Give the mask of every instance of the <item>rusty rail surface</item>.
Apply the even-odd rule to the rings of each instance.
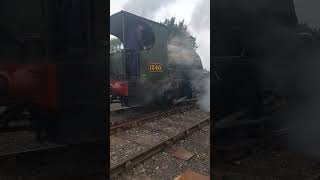
[[[112,110],[110,110],[110,116],[117,114],[120,114],[132,111],[136,111],[142,108],[143,107],[127,107],[125,108],[118,109]]]
[[[167,116],[171,114],[177,113],[184,110],[194,107],[195,106],[191,105],[189,106],[184,106],[177,108],[161,111],[145,114],[144,117],[139,118],[135,119],[128,119],[123,122],[118,123],[116,124],[112,124],[110,128],[110,135],[112,135],[118,132],[136,127],[140,126],[141,125],[154,120],[157,118],[159,118]]]
[[[209,123],[210,117],[208,117],[195,124],[181,132],[147,149],[139,153],[134,156],[115,165],[110,168],[110,173],[111,177],[113,177],[126,170],[133,167],[134,166],[151,157],[157,153],[171,146],[178,141],[189,135],[206,124]]]
[[[141,106],[138,106],[134,107],[128,107],[119,109],[111,110],[110,111],[110,116],[117,114],[124,113],[130,111],[144,110],[144,109],[149,107]],[[174,106],[186,104],[195,103],[196,101],[196,99],[185,99],[187,100],[182,100],[174,103],[174,105],[171,106],[168,106],[168,108],[172,108],[172,106],[174,107]]]

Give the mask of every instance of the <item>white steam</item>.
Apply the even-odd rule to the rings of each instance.
[[[201,58],[203,68],[210,71],[210,0],[191,0],[187,1],[181,0],[164,0],[160,1],[154,0],[128,0],[122,7],[122,9],[131,13],[159,22],[159,21],[163,22],[167,18],[176,17],[176,20],[180,21],[184,20],[188,27],[192,35],[196,37],[196,42],[198,46],[197,53],[194,52],[194,50],[190,50],[191,44],[188,44],[192,41],[178,39],[180,40],[176,41],[180,43],[178,46],[172,39],[168,48],[175,51],[168,55],[174,58],[175,63],[180,64],[188,64],[190,57],[198,59]],[[208,74],[204,78],[203,72],[196,70],[188,75],[192,80],[192,84],[198,88],[201,93],[198,99],[200,103],[201,108],[206,111],[210,111],[210,75]],[[114,0],[112,0],[111,3],[118,3]],[[200,79],[198,75],[200,75]]]
[[[195,5],[191,20],[190,25],[191,30],[196,37],[198,48],[198,52],[202,60],[203,66],[205,69],[210,70],[210,0],[201,0]],[[200,108],[208,112],[210,112],[210,74],[208,74],[205,78],[200,80],[199,85],[200,83],[200,96],[198,97],[198,101],[200,104]]]
[[[166,18],[176,17],[178,21],[185,20],[185,23],[189,25],[190,32],[197,38],[197,43],[198,47],[197,51],[201,58],[205,69],[210,70],[210,0],[192,0],[188,1],[180,0],[163,0],[159,1],[153,0],[129,0],[123,5],[122,9],[129,12],[152,20],[157,21],[162,21]],[[113,1],[110,2],[113,3]]]
[[[205,111],[208,112],[210,112],[210,75],[207,76],[207,77],[201,80],[202,81],[201,84],[202,85],[201,92],[200,96],[198,97],[198,101],[200,105],[200,108]]]
[[[170,3],[172,3],[176,1],[168,0],[153,1],[151,0],[130,0],[123,6],[123,10],[133,13],[146,18],[153,18],[156,12],[163,7],[167,6]]]
[[[210,0],[200,0],[195,6],[193,12],[190,23],[190,29],[192,33],[196,36],[197,40],[198,48],[198,52],[202,60],[204,68],[208,70],[210,70]]]

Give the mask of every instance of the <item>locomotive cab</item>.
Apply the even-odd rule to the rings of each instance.
[[[110,54],[110,64],[111,90],[112,95],[121,97],[124,104],[127,105],[143,105],[152,102],[161,96],[162,92],[161,88],[163,83],[168,75],[166,68],[168,59],[167,50],[167,46],[168,32],[166,26],[129,13],[124,11],[120,11],[110,17],[110,33],[121,41],[124,48]],[[140,42],[142,44],[141,48],[133,49],[135,48],[130,48],[129,43],[136,39],[134,32],[138,26],[142,27]]]

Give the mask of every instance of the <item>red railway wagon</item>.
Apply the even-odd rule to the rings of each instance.
[[[128,95],[128,82],[126,81],[121,81],[111,80],[110,83],[112,94],[112,95],[117,96],[122,96],[127,97]]]
[[[21,103],[25,104],[32,103],[40,105],[44,107],[51,108],[56,108],[56,66],[53,64],[36,65],[20,64],[0,64],[0,82],[2,82],[1,89],[0,87],[2,93],[0,97],[0,105],[8,106],[12,104],[16,104]]]
[[[107,32],[105,9],[106,2],[102,1],[70,0],[55,1],[51,0],[36,0],[31,2],[27,0],[5,0],[0,2],[0,106],[6,106],[7,112],[1,113],[0,124],[4,117],[12,121],[9,115],[14,115],[24,108],[31,112],[31,123],[38,134],[46,134],[42,136],[58,143],[77,143],[97,141],[106,142],[105,127],[106,127],[105,88],[107,69],[105,49],[107,49],[104,43]]]

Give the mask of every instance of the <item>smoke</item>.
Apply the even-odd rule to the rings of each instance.
[[[291,130],[289,134],[289,147],[308,156],[315,158],[320,159],[320,144],[319,146],[320,134],[319,128],[320,126],[320,113],[319,109],[320,105],[320,76],[319,72],[320,66],[320,55],[308,55],[306,54],[303,59],[306,64],[299,68],[302,68],[300,77],[297,82],[297,86],[298,92],[291,110],[292,123],[290,123]]]
[[[150,18],[152,19],[157,11],[163,7],[167,6],[170,3],[172,3],[176,1],[168,0],[155,1],[153,0],[131,0],[127,2],[123,7],[124,10],[132,13],[146,18]]]
[[[194,9],[190,23],[190,25],[194,31],[199,32],[210,29],[210,1],[208,0],[200,0],[196,5],[194,8]]]
[[[189,39],[173,38],[169,43],[168,50],[169,48],[169,63],[172,63],[182,67],[185,66],[195,65],[199,64],[209,70],[210,68],[210,0],[200,0],[194,1],[194,5],[184,1],[170,0],[154,1],[156,0],[130,0],[125,3],[123,7],[124,10],[143,17],[151,19],[155,19],[155,16],[161,14],[161,21],[165,20],[164,19],[163,15],[166,14],[166,18],[176,17],[177,13],[171,11],[166,13],[166,10],[172,7],[169,5],[174,5],[178,3],[183,3],[187,8],[194,7],[189,10],[193,9],[189,24],[190,32],[196,37],[198,48],[197,50],[198,54],[192,49],[193,45]],[[198,100],[202,109],[206,111],[210,111],[210,78],[208,74],[204,77],[202,70],[198,70],[190,69],[187,76],[191,79],[193,85],[200,93]],[[159,94],[173,86],[170,82],[163,82],[161,88],[155,89],[155,92],[160,93]],[[184,14],[182,18],[188,21],[188,12],[179,12]],[[152,101],[154,97],[147,97],[145,101]],[[181,11],[181,7],[177,6],[179,9]]]
[[[193,12],[190,23],[190,28],[193,33],[196,37],[198,47],[197,51],[201,58],[202,64],[205,69],[210,70],[210,0],[200,0],[195,6]],[[193,79],[193,86],[199,88],[200,94],[198,97],[198,103],[200,104],[200,108],[205,111],[210,112],[210,74],[208,73],[204,77],[200,75],[197,77],[202,77],[199,79]]]
[[[320,125],[320,76],[319,72],[320,66],[320,53],[318,53],[320,46],[319,39],[307,36],[302,37],[296,34],[296,30],[299,29],[294,22],[294,18],[289,14],[295,14],[291,12],[287,13],[283,13],[283,17],[274,16],[268,17],[268,22],[265,16],[260,18],[252,13],[245,13],[244,21],[251,26],[243,26],[243,30],[248,32],[242,33],[239,41],[245,41],[242,45],[247,48],[249,55],[258,56],[253,62],[260,66],[261,88],[269,87],[277,92],[276,93],[286,99],[286,104],[278,108],[278,112],[276,112],[274,120],[280,126],[284,125],[289,128],[288,141],[289,148],[314,158],[320,158],[320,133],[319,129]],[[298,17],[305,20],[311,19],[319,19],[320,16],[315,14],[316,10],[312,12],[308,10],[316,9],[317,5],[310,9],[302,6],[308,4],[303,0],[295,0],[300,2],[300,4],[295,3],[295,7]],[[225,8],[220,8],[222,14],[228,17],[219,19],[221,24],[226,23],[226,20],[241,26],[244,23],[238,23],[242,16],[237,17],[237,12],[232,17]],[[290,1],[283,1],[282,7],[289,7]],[[270,5],[270,8],[265,8],[264,11],[272,11],[277,8]],[[255,6],[255,12],[260,12],[259,8]],[[241,1],[238,5],[248,6]],[[277,6],[281,1],[275,1],[274,5]],[[237,7],[237,9],[249,9],[247,8]],[[287,23],[296,27],[288,27]],[[277,21],[283,25],[272,22]],[[278,20],[283,18],[283,22]],[[259,1],[250,1],[253,3]],[[304,19],[302,14],[306,15]],[[226,2],[225,0],[219,2]]]
[[[199,101],[200,107],[201,109],[207,112],[210,112],[210,74],[208,74],[207,77],[206,77],[200,81],[200,85],[201,89],[200,90],[200,94],[198,98],[198,103]]]
[[[184,38],[178,37],[174,37],[169,41],[168,50],[168,63],[181,69],[183,68],[188,74],[181,78],[186,78],[190,79],[193,89],[201,94],[197,95],[197,100],[199,104],[201,109],[205,111],[210,112],[210,73],[203,71],[202,66],[201,59],[198,55],[193,48],[192,41]],[[178,78],[179,76],[179,72],[177,72]],[[180,74],[183,76],[183,73]]]
[[[196,3],[192,9],[192,13],[191,18],[189,23],[189,27],[192,34],[196,36],[197,40],[198,49],[197,51],[202,59],[203,63],[205,69],[210,70],[210,0],[198,0],[193,2]],[[174,5],[175,3],[179,3],[189,4],[185,1],[171,0],[164,0],[160,1],[150,0],[139,0],[135,1],[131,0],[125,3],[123,7],[124,10],[143,17],[151,19],[155,19],[156,16],[162,16],[161,21],[163,21],[163,17],[165,14],[167,18],[171,18],[171,16],[176,16],[180,13],[184,14],[184,17],[180,17],[188,22],[188,18],[187,13],[183,12],[173,12],[177,11],[174,7],[173,10],[168,10],[172,7],[169,5]],[[160,12],[161,15],[156,14]],[[178,8],[182,8],[179,5]],[[178,9],[179,11],[182,9]]]
[[[203,62],[203,65],[205,69],[210,70],[210,0],[201,0],[195,5],[194,10],[191,19],[190,24],[190,28],[194,35],[196,36],[197,40],[198,48],[198,52]]]
[[[320,2],[317,0],[294,0],[296,12],[299,20],[302,22],[306,22],[311,25],[312,28],[320,28],[320,20],[319,11],[318,6],[319,8]]]
[[[300,36],[295,33],[295,28],[289,28],[278,25],[273,25],[271,30],[266,30],[264,35],[260,34],[256,36],[257,47],[262,49],[266,52],[265,59],[261,60],[261,69],[262,80],[271,82],[278,95],[285,97],[287,100],[286,105],[278,110],[276,119],[281,127],[283,125],[289,127],[288,142],[288,147],[292,150],[314,158],[320,158],[320,147],[319,143],[320,137],[320,132],[317,127],[320,127],[320,76],[319,72],[320,66],[320,55],[318,52],[320,47],[319,38],[318,40],[313,36]]]

